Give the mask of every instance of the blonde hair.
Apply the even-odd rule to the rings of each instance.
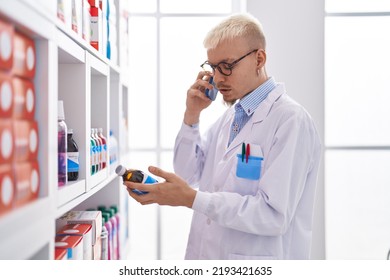
[[[220,42],[232,40],[236,38],[243,38],[247,40],[251,48],[256,49],[258,48],[265,49],[266,45],[266,41],[261,23],[255,18],[248,14],[235,14],[225,19],[212,29],[209,31],[204,40],[204,47],[207,49],[213,49],[217,47]]]

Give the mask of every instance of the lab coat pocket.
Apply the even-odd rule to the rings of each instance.
[[[250,156],[248,157],[248,161],[245,157],[243,161],[242,159],[242,155],[241,154],[237,154],[237,159],[236,176],[242,178],[252,180],[259,180],[261,175],[261,163],[263,159],[262,157]]]

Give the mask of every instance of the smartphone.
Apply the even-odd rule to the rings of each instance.
[[[218,90],[215,85],[213,81],[213,77],[210,77],[209,82],[209,83],[213,85],[213,89],[209,90],[211,89],[206,88],[205,93],[205,94],[210,100],[214,101],[216,98],[218,91]]]

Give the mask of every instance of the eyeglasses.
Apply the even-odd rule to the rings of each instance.
[[[216,68],[222,74],[226,76],[230,76],[232,73],[233,68],[242,60],[246,57],[253,53],[258,51],[258,49],[254,49],[256,50],[253,50],[236,60],[231,63],[223,62],[221,62],[217,64],[212,64],[207,61],[204,62],[201,66],[203,69],[205,71],[214,73]]]

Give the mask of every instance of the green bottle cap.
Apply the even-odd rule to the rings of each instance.
[[[109,207],[114,210],[114,214],[117,214],[118,212],[118,207],[116,205],[113,205]]]
[[[104,221],[105,224],[109,219],[109,214],[105,212],[102,212],[102,217]]]

